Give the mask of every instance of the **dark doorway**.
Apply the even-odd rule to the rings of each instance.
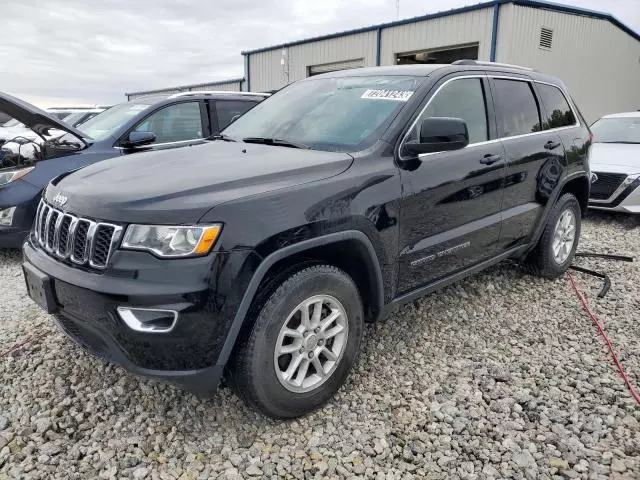
[[[433,49],[396,54],[396,62],[399,65],[414,64],[448,64],[460,59],[478,60],[479,45],[476,44],[453,47],[445,47]]]

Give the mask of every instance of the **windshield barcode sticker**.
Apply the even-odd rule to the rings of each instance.
[[[361,98],[373,99],[388,100],[406,102],[413,95],[414,91],[383,90],[368,89],[362,94]]]

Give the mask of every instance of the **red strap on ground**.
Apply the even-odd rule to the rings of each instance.
[[[583,308],[597,327],[601,335],[607,344],[609,350],[616,366],[628,389],[635,401],[640,405],[640,396],[636,391],[633,386],[617,356],[611,341],[604,330],[604,329],[595,315],[590,308],[586,300],[582,294],[578,289],[577,285],[571,273],[567,271],[567,276],[570,281],[574,291],[581,303]]]
[[[0,352],[0,359],[6,356],[10,353],[17,350],[30,343],[35,342],[48,335],[50,332],[47,331],[41,334],[28,337],[28,338],[21,342],[11,347],[7,350],[3,352]]]

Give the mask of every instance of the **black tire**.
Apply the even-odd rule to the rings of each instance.
[[[239,396],[250,406],[271,417],[278,418],[296,418],[319,408],[331,398],[344,382],[357,357],[364,327],[364,311],[358,290],[352,279],[340,269],[326,265],[315,265],[298,271],[290,275],[274,288],[268,298],[258,310],[251,330],[235,351],[229,367],[229,382]],[[330,295],[340,302],[347,314],[348,334],[341,358],[330,376],[313,390],[301,393],[293,392],[285,388],[276,374],[274,354],[280,331],[289,315],[301,302],[315,295]]]
[[[562,195],[553,207],[550,213],[545,227],[541,237],[536,247],[528,256],[526,262],[528,268],[531,273],[542,277],[552,279],[557,278],[566,272],[573,260],[579,241],[581,226],[581,209],[578,201],[573,194],[567,193]],[[565,261],[559,263],[555,260],[552,247],[554,234],[557,222],[563,213],[568,209],[572,210],[575,217],[575,239],[569,255]]]

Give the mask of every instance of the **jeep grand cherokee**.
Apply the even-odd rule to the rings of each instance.
[[[551,278],[561,275],[572,262],[589,193],[588,147],[591,133],[560,81],[527,69],[465,61],[456,64],[369,68],[318,75],[289,85],[226,128],[215,142],[185,149],[147,153],[93,165],[50,182],[39,205],[34,229],[24,247],[24,272],[31,297],[56,317],[69,336],[94,353],[121,364],[132,372],[171,380],[202,397],[211,397],[224,373],[243,400],[272,417],[296,417],[321,406],[342,385],[356,359],[365,321],[375,321],[390,309],[506,259],[524,260],[538,274]]]

